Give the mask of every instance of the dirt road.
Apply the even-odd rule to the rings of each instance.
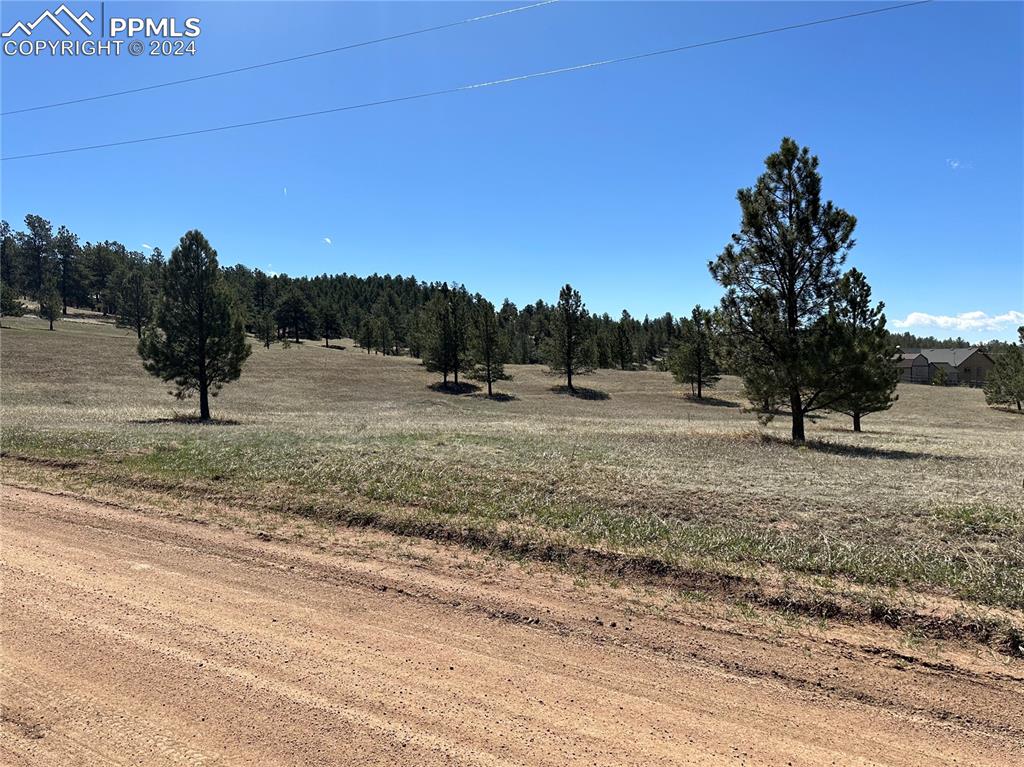
[[[327,545],[264,539],[250,531],[177,520],[172,516],[8,487],[2,490],[2,630],[0,763],[12,765],[515,765],[822,765],[1012,765],[1024,760],[1024,664],[1008,663],[978,647],[908,647],[900,637],[874,628],[779,626],[735,616],[713,604],[685,603],[654,609],[628,587],[581,586],[559,571],[495,561],[451,547],[404,541],[375,533],[343,530]]]

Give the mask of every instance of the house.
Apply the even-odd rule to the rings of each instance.
[[[988,372],[994,367],[994,360],[989,354],[979,347],[950,349],[921,349],[920,354],[926,357],[937,373],[940,368],[945,374],[947,384],[954,385],[983,386]]]
[[[896,355],[895,362],[896,366],[899,371],[899,382],[904,383],[921,383],[926,384],[931,383],[933,374],[929,360],[920,352],[900,353]]]
[[[900,375],[899,382],[914,383],[932,383],[938,375],[943,375],[946,384],[951,385],[982,386],[988,373],[994,365],[994,361],[990,355],[979,347],[948,349],[921,349],[915,352],[899,352],[894,360]]]

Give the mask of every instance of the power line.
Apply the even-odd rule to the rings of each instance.
[[[560,0],[544,0],[536,3],[425,28],[309,53],[181,79],[102,94],[0,112],[2,117],[111,98],[230,75],[355,49],[452,28],[540,7],[555,3]]]
[[[634,61],[793,30],[810,27],[927,4],[934,0],[918,0],[912,2],[821,19],[696,43],[621,57],[608,59],[521,75],[397,97],[295,114],[193,130],[56,150],[3,157],[0,161],[34,158],[150,142],[257,126],[417,100],[589,69]]]

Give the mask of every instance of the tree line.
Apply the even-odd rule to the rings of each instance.
[[[0,270],[4,314],[20,311],[20,295],[35,299],[50,324],[71,306],[98,310],[135,329],[146,370],[176,384],[179,397],[199,393],[201,419],[209,418],[209,395],[239,375],[250,350],[247,332],[264,345],[351,337],[368,353],[415,356],[447,386],[465,386],[465,377],[485,383],[490,397],[495,383],[509,378],[504,365],[543,363],[565,379],[565,390],[575,394],[577,379],[599,368],[637,369],[654,365],[667,370],[699,400],[726,370],[742,377],[745,394],[763,419],[787,413],[794,442],[805,441],[805,421],[824,411],[846,413],[859,432],[863,416],[888,409],[896,398],[895,338],[886,331],[883,304],[872,302],[870,286],[861,271],[841,269],[854,243],[855,217],[822,197],[818,158],[786,137],[752,187],[739,190],[740,227],[708,269],[726,292],[717,308],[695,307],[688,317],[633,318],[625,310],[619,318],[589,313],[578,290],[566,284],[553,305],[540,300],[521,309],[506,299],[499,308],[461,285],[423,282],[413,277],[331,275],[292,278],[238,265],[221,269],[215,252],[200,231],[188,231],[165,263],[158,250],[148,257],[114,242],[79,245],[76,235],[35,215],[26,216],[26,230],[15,233],[3,222]]]
[[[419,281],[413,276],[372,275],[366,278],[345,274],[295,278],[238,265],[221,269],[225,284],[235,297],[246,330],[266,345],[282,341],[329,341],[350,337],[369,353],[422,357],[431,331],[432,299],[444,290],[465,294],[465,287]],[[114,241],[79,243],[79,237],[61,225],[55,233],[52,224],[41,216],[29,214],[23,231],[14,231],[6,221],[0,223],[0,314],[11,316],[25,310],[21,299],[37,301],[42,317],[55,319],[67,314],[68,308],[95,310],[140,334],[154,314],[166,263],[158,247],[148,256]],[[661,364],[681,331],[673,314],[637,319],[624,310],[619,317],[587,314],[582,320],[586,325],[587,353],[598,368],[640,369]],[[545,362],[544,345],[553,332],[557,307],[542,300],[520,307],[506,299],[496,310],[496,337],[507,350],[507,361],[513,364],[537,364]]]

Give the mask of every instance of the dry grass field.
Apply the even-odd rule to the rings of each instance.
[[[14,767],[81,764],[212,765],[635,765],[639,766],[1008,765],[1024,760],[1024,640],[1024,521],[1020,416],[986,409],[980,391],[907,386],[891,413],[866,418],[864,434],[853,434],[846,418],[828,417],[812,426],[807,447],[787,444],[785,422],[762,426],[740,406],[736,381],[727,378],[707,403],[690,402],[665,372],[602,372],[580,382],[601,393],[588,399],[568,397],[540,367],[514,367],[502,399],[442,393],[417,361],[307,344],[255,350],[242,378],[214,401],[215,424],[190,423],[194,403],[178,402],[140,367],[132,334],[93,319],[61,322],[56,333],[27,317],[6,321],[0,336],[0,467],[0,763]]]
[[[436,379],[412,359],[368,355],[350,342],[330,349],[310,343],[254,350],[242,378],[213,401],[214,425],[188,423],[195,403],[177,401],[140,366],[132,333],[99,322],[65,321],[51,334],[40,320],[5,318],[0,340],[3,469],[6,480],[109,497],[145,497],[178,507],[245,509],[258,528],[272,515],[296,515],[319,524],[355,524],[499,551],[512,558],[553,560],[586,577],[653,579],[673,583],[696,600],[711,595],[827,617],[849,613],[938,633],[961,630],[1018,653],[1024,605],[1024,418],[987,408],[980,390],[903,385],[892,411],[867,417],[863,434],[854,434],[846,417],[831,415],[810,426],[808,446],[788,445],[785,420],[764,426],[742,409],[737,381],[727,377],[706,403],[689,401],[667,373],[602,371],[579,382],[608,397],[577,399],[552,390],[559,383],[538,366],[509,368],[515,379],[500,386],[509,398],[495,401],[476,394],[455,396],[430,389]]]

